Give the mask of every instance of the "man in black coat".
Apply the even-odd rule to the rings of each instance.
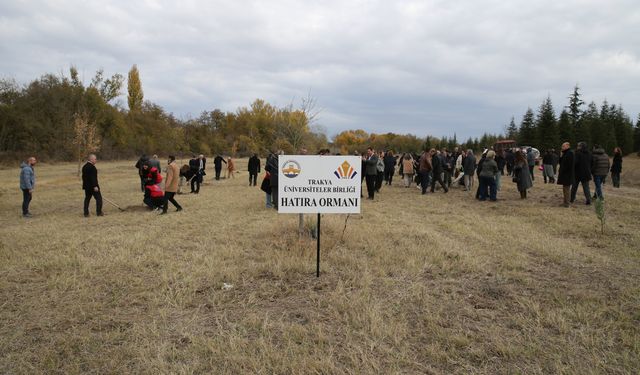
[[[95,199],[97,216],[103,216],[102,205],[103,204],[100,190],[98,182],[98,173],[94,163],[98,162],[95,154],[89,155],[87,163],[82,167],[82,174],[83,190],[85,191],[84,208],[84,216],[89,217],[89,204],[92,197]]]
[[[575,162],[574,166],[575,170],[575,180],[571,189],[571,204],[575,201],[577,190],[579,185],[582,184],[583,191],[586,199],[585,205],[591,205],[591,199],[589,182],[591,179],[591,155],[587,149],[587,146],[585,142],[579,142],[575,156]]]
[[[575,179],[574,154],[570,147],[569,141],[562,144],[561,151],[561,155],[559,159],[559,167],[557,181],[558,184],[563,186],[563,207],[570,207],[571,195],[571,188],[574,183]]]
[[[443,167],[443,163],[441,154],[434,149],[431,149],[430,154],[431,152],[432,173],[433,175],[431,181],[431,193],[434,193],[435,189],[436,181],[440,184],[446,193],[448,192],[448,188],[444,183],[442,179]]]
[[[223,161],[226,165],[227,163],[223,157],[222,157],[218,154],[214,159],[215,179],[218,180],[220,179],[220,175],[222,167],[222,166]]]
[[[190,171],[192,175],[191,180],[191,189],[190,193],[198,194],[200,189],[200,159],[193,155],[189,162]]]
[[[260,159],[259,159],[257,154],[255,154],[249,159],[248,163],[249,181],[249,186],[256,186],[257,182],[257,177],[260,172]]]
[[[149,159],[148,158],[144,153],[140,158],[135,165],[139,172],[139,174],[141,185],[141,191],[143,192],[145,191],[144,184],[143,165],[147,163]]]

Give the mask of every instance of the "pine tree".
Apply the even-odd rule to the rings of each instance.
[[[140,110],[142,108],[143,100],[143,92],[138,69],[135,63],[130,70],[128,74],[128,100],[129,110],[132,112]]]
[[[582,113],[581,118],[576,129],[576,142],[584,142],[588,145],[592,145],[592,136],[595,128],[595,134],[599,137],[600,121],[600,115],[596,105],[594,102],[591,102],[584,113]]]
[[[629,116],[626,114],[621,105],[617,106],[613,105],[611,109],[611,120],[613,128],[615,131],[615,143],[614,147],[620,147],[625,152],[630,152],[633,148],[633,123]],[[610,155],[613,151],[612,148],[606,150]]]
[[[564,108],[559,117],[558,124],[558,130],[560,143],[567,142],[571,142],[572,139],[574,139],[573,128],[571,124],[570,115]]]
[[[536,120],[536,128],[538,136],[538,141],[536,144],[540,150],[548,150],[554,148],[559,147],[559,140],[556,117],[550,97],[547,97],[540,106]]]
[[[634,130],[633,139],[633,151],[638,153],[640,156],[640,115],[639,113]],[[624,152],[628,152],[630,151],[621,150]]]
[[[518,137],[518,129],[513,116],[512,116],[506,132],[506,138],[510,140],[516,140]]]
[[[602,104],[599,117],[599,121],[590,121],[591,141],[593,144],[597,144],[606,150],[611,150],[615,147],[616,143],[615,130],[613,126],[613,112],[616,108],[608,106],[609,105],[606,99]]]
[[[581,106],[585,104],[583,100],[580,98],[579,87],[576,83],[573,93],[568,97],[569,101],[569,105],[564,107],[569,109],[569,115],[571,127],[573,128],[573,136],[570,140],[571,143],[574,144],[578,141],[578,134],[580,126],[580,122],[582,114]]]
[[[534,114],[531,108],[528,108],[526,112],[520,125],[518,141],[519,145],[524,146],[534,146],[536,143],[536,132],[534,120]]]

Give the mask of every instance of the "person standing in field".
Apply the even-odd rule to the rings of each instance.
[[[161,164],[159,158],[158,160],[158,155],[154,154],[150,160],[149,158],[148,164],[149,168],[156,168],[156,169],[159,173],[161,170]]]
[[[168,208],[168,203],[171,202],[176,208],[177,212],[182,210],[182,208],[179,204],[174,197],[178,190],[178,185],[180,177],[180,171],[175,161],[175,156],[170,155],[168,161],[168,167],[166,171],[165,186],[164,201],[162,214],[167,214]]]
[[[591,179],[591,156],[587,148],[587,144],[584,142],[579,142],[576,153],[574,166],[575,170],[575,179],[571,191],[571,203],[575,202],[578,187],[581,183],[585,197],[585,204],[590,206],[591,202],[590,188],[589,183]]]
[[[410,153],[406,153],[402,161],[403,176],[404,184],[406,188],[409,188],[413,179],[414,173],[414,161]]]
[[[199,159],[192,155],[192,159],[190,159],[189,164],[191,176],[190,180],[191,182],[191,189],[190,193],[198,194],[200,189],[200,180],[199,171],[200,163]]]
[[[498,173],[496,176],[496,190],[499,191],[501,190],[501,179],[504,174],[504,170],[506,163],[504,155],[504,151],[501,149],[497,151],[496,152],[495,160],[498,167]]]
[[[89,206],[92,196],[96,202],[96,216],[104,216],[102,210],[103,202],[98,181],[98,172],[96,166],[97,158],[95,154],[90,154],[86,163],[82,169],[82,175],[83,189],[85,193],[84,206],[84,216],[89,217]]]
[[[435,189],[436,182],[440,184],[446,194],[448,191],[447,187],[442,179],[443,169],[443,159],[441,153],[434,149],[430,149],[432,170],[431,189],[431,193],[434,193]]]
[[[222,163],[228,164],[227,163],[223,157],[218,154],[214,159],[215,179],[215,180],[219,180],[222,168]]]
[[[622,169],[622,157],[621,150],[618,146],[614,150],[613,162],[611,168],[611,175],[614,188],[620,188],[620,176]]]
[[[559,168],[558,172],[557,183],[563,187],[563,202],[562,206],[566,207],[570,207],[571,197],[571,190],[575,180],[574,158],[574,154],[570,147],[570,142],[564,142],[561,147],[561,155],[559,159]]]
[[[487,197],[487,190],[488,192],[490,201],[497,201],[496,176],[498,173],[498,167],[496,161],[494,160],[495,156],[495,152],[491,149],[487,154],[480,173],[479,176],[479,201],[486,201]]]
[[[378,172],[377,168],[378,158],[373,150],[370,146],[367,150],[367,153],[364,159],[365,163],[365,176],[366,184],[368,195],[367,199],[372,200],[374,199],[376,188],[376,183]]]
[[[387,185],[392,185],[392,182],[395,170],[396,159],[391,151],[387,151],[386,155],[385,155],[383,160],[384,164],[384,179]]]
[[[37,162],[35,157],[31,156],[26,161],[21,164],[20,181],[20,188],[23,192],[22,213],[23,217],[28,218],[33,217],[29,210],[29,206],[32,199],[34,189],[35,189],[36,178],[35,175],[34,167]]]
[[[531,188],[533,184],[530,173],[529,174],[528,162],[524,154],[520,151],[516,151],[514,164],[512,174],[513,172],[513,180],[517,185],[517,190],[519,191],[521,199],[527,199],[527,190]]]
[[[270,189],[271,193],[272,205],[274,209],[278,209],[278,183],[279,169],[278,165],[279,161],[278,156],[274,153],[272,153],[268,156],[265,168],[266,171],[269,172],[269,181]],[[281,150],[277,153],[281,155]]]
[[[234,174],[235,170],[235,163],[231,157],[228,157],[227,160],[227,177],[225,178],[235,178]]]
[[[526,155],[529,169],[532,181],[536,178],[534,178],[535,160],[535,155],[532,148],[528,148],[527,153]]]
[[[419,159],[419,174],[420,178],[421,194],[424,195],[427,193],[427,190],[430,183],[430,175],[432,170],[431,157],[429,150],[425,150]]]
[[[463,174],[465,189],[465,191],[471,191],[473,184],[475,171],[477,166],[476,162],[476,158],[472,150],[468,148],[466,156],[462,162],[463,166]]]
[[[382,186],[382,183],[384,179],[384,175],[385,165],[383,160],[384,156],[384,152],[380,151],[378,155],[378,157],[376,167],[377,171],[376,182],[375,187],[377,192],[379,193]]]
[[[548,149],[543,156],[542,160],[543,166],[543,173],[544,183],[546,184],[547,182],[551,183],[555,183],[555,176],[553,164],[554,158],[552,151]]]
[[[257,155],[257,154],[254,153],[251,157],[248,162],[249,182],[249,186],[256,186],[257,182],[257,177],[260,172],[260,160]]]
[[[602,191],[602,185],[609,171],[610,167],[610,163],[608,155],[605,152],[603,148],[598,145],[594,145],[591,161],[591,169],[595,186],[596,197],[602,199],[604,198]]]

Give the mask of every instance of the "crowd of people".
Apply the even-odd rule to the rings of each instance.
[[[620,175],[622,171],[622,151],[615,147],[612,163],[602,147],[595,144],[590,152],[586,143],[580,141],[574,151],[567,141],[562,146],[559,154],[553,149],[545,150],[540,161],[532,148],[499,150],[485,149],[478,160],[472,150],[429,149],[419,155],[411,153],[395,154],[390,151],[377,152],[370,147],[364,154],[355,153],[362,159],[362,179],[366,187],[367,199],[373,200],[384,184],[391,186],[396,170],[401,177],[401,187],[410,188],[414,182],[422,194],[435,193],[438,187],[446,194],[453,187],[459,187],[465,191],[472,191],[476,178],[478,182],[474,197],[481,201],[496,201],[503,186],[503,176],[510,177],[522,199],[527,199],[527,191],[533,187],[536,165],[539,160],[544,183],[556,183],[562,186],[563,196],[562,206],[568,207],[575,202],[578,189],[581,185],[585,198],[585,204],[590,205],[594,198],[604,198],[602,186],[610,172],[613,188],[620,188]],[[169,202],[180,212],[182,208],[175,198],[176,194],[182,194],[183,186],[190,186],[190,193],[198,194],[206,172],[206,159],[204,155],[192,156],[188,163],[179,168],[173,155],[169,156],[165,170],[164,190],[161,164],[156,154],[149,158],[144,154],[135,164],[140,180],[140,188],[143,193],[143,203],[151,210],[157,210],[167,215]],[[90,216],[89,207],[92,198],[96,203],[96,216],[103,216],[103,199],[98,181],[97,156],[91,153],[82,169],[82,187],[85,193],[83,212],[85,217]],[[278,209],[278,155],[283,155],[284,151],[274,151],[267,156],[264,168],[265,173],[260,187],[265,193],[265,207]],[[23,193],[22,214],[26,219],[32,216],[29,209],[36,183],[35,173],[36,157],[31,157],[21,164],[20,187]],[[220,180],[223,164],[227,167],[226,178],[234,178],[236,171],[235,160],[217,155],[214,159],[215,180]],[[261,169],[261,160],[255,153],[248,160],[249,186],[256,186]],[[320,155],[330,155],[328,148],[320,151]],[[593,179],[595,192],[592,197],[590,185]],[[299,154],[307,154],[304,148]]]

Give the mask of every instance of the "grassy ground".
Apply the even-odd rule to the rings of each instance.
[[[142,210],[134,162],[98,163],[103,195],[129,208],[122,213],[105,203],[106,217],[82,218],[82,194],[73,164],[37,167],[38,184],[32,205],[33,219],[21,219],[17,169],[0,170],[0,278],[0,373],[23,374],[52,373],[156,373],[369,374],[418,373],[540,374],[557,373],[637,374],[640,370],[640,192],[635,174],[640,170],[639,159],[625,159],[622,189],[605,188],[608,221],[603,235],[593,208],[584,206],[582,197],[572,209],[560,208],[561,190],[557,185],[544,185],[539,174],[527,201],[519,200],[513,183],[505,179],[498,203],[478,202],[459,188],[422,197],[416,188],[384,187],[374,202],[364,201],[363,215],[350,215],[343,235],[346,216],[324,215],[322,277],[315,278],[315,241],[297,237],[297,215],[279,215],[264,207],[264,193],[247,185],[246,171],[233,180],[212,181],[210,173],[200,195],[177,196],[185,211],[162,216]],[[233,289],[223,290],[223,283],[233,284]],[[244,172],[246,159],[237,164]]]

